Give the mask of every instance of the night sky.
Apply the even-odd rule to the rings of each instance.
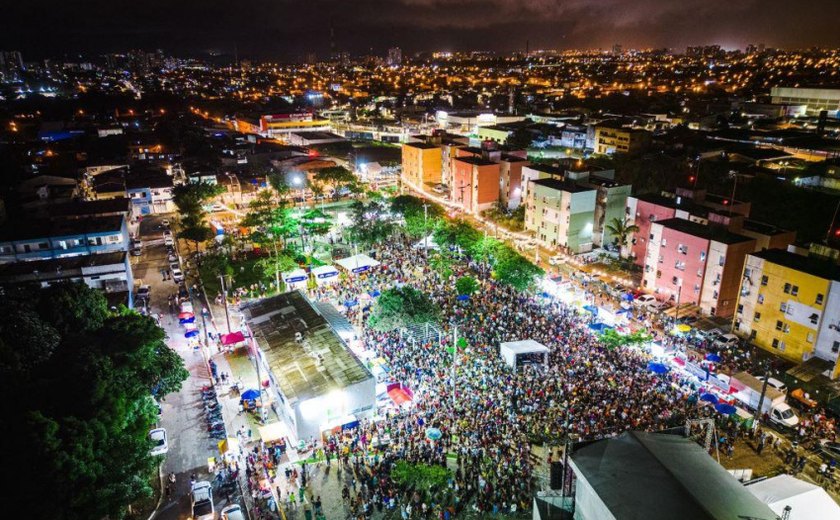
[[[330,51],[330,24],[334,27],[336,49],[357,54],[372,50],[380,55],[389,46],[400,46],[407,52],[431,50],[524,50],[527,39],[531,48],[608,48],[618,42],[626,48],[667,47],[682,49],[686,46],[717,43],[727,48],[742,48],[749,43],[762,43],[777,47],[840,46],[840,0],[202,0],[6,0],[0,10],[0,49],[21,50],[25,59],[85,53],[119,52],[133,48],[160,49],[177,55],[201,53],[210,49],[232,54],[235,44],[243,57],[289,59],[313,51],[324,57]]]

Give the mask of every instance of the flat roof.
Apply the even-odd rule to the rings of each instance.
[[[115,252],[39,260],[14,262],[10,263],[0,264],[0,278],[32,274],[35,279],[34,272],[39,271],[44,279],[48,278],[60,271],[72,271],[84,268],[111,265],[124,265],[127,253],[122,251]]]
[[[679,218],[672,218],[654,222],[664,227],[685,233],[690,235],[697,236],[710,240],[727,244],[731,244],[756,240],[753,238],[730,232],[722,226],[702,224],[685,219]]]
[[[72,219],[66,219],[51,221],[8,221],[0,230],[0,240],[23,240],[67,236],[95,233],[101,233],[121,230],[124,217],[120,216],[109,216]]]
[[[345,388],[373,377],[366,367],[349,349],[337,334],[323,314],[298,290],[269,298],[265,298],[243,304],[241,310],[252,333],[263,353],[276,382],[284,396],[291,401],[298,402],[328,394],[333,391]],[[303,339],[299,342],[295,340],[298,331]]]
[[[404,143],[404,147],[405,146],[422,149],[428,149],[439,148],[439,145],[426,142],[411,142],[409,143]]]
[[[577,183],[570,181],[562,180],[554,178],[548,178],[544,179],[539,179],[532,182],[536,185],[543,186],[551,189],[573,193],[577,193],[591,191],[595,191],[595,188],[578,185]]]
[[[745,219],[742,224],[742,228],[746,230],[766,235],[776,235],[790,233],[791,231],[766,223],[753,220]]]
[[[552,175],[563,176],[565,175],[565,169],[561,168],[543,164],[531,164],[526,167],[534,170]]]
[[[500,344],[500,348],[509,350],[517,354],[550,352],[548,348],[540,343],[532,339],[526,339],[528,340],[523,340],[508,342],[504,342]]]
[[[835,264],[831,260],[814,256],[804,256],[781,249],[769,249],[759,252],[751,253],[751,255],[765,260],[769,262],[822,278],[836,281],[840,281],[840,265]]]
[[[482,158],[484,157],[472,156],[468,156],[466,157],[460,157],[454,158],[454,160],[462,162],[479,166],[487,166],[497,164],[499,164],[487,159]]]

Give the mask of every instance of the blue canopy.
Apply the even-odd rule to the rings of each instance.
[[[372,297],[377,297],[381,294],[380,291],[376,290],[374,290],[368,293]]]
[[[706,360],[714,363],[718,363],[722,360],[720,356],[716,354],[710,353],[705,356]]]
[[[629,293],[625,293],[622,295],[622,299],[628,301],[633,301],[634,299],[634,298],[633,294],[628,292]]]
[[[584,310],[596,315],[598,314],[598,310],[597,306],[591,305],[582,306]]]
[[[183,325],[186,324],[191,324],[195,322],[195,316],[188,318],[183,318],[179,320],[179,323]]]
[[[345,301],[344,305],[349,308],[358,305],[358,301],[356,300],[348,300],[346,301]]]
[[[192,338],[198,336],[199,332],[198,330],[189,330],[184,334],[185,338]]]
[[[613,329],[613,327],[611,327],[605,324],[600,322],[595,322],[597,323],[592,323],[587,326],[592,330],[596,332],[602,333],[606,331],[606,330]]]
[[[622,308],[623,309],[619,309],[615,314],[628,314],[630,313],[630,309],[626,309]]]
[[[442,433],[440,429],[431,427],[426,429],[425,434],[428,439],[433,441],[437,441],[442,437]]]
[[[244,400],[254,400],[259,398],[261,393],[257,390],[253,389],[248,389],[250,390],[247,390],[241,394],[241,399]]]
[[[461,301],[466,301],[470,299],[470,296],[466,294],[461,294],[463,295],[458,295],[456,298],[456,300]]]
[[[713,404],[717,404],[719,400],[718,399],[714,394],[708,393],[704,393],[706,394],[701,395],[700,399],[703,401],[708,402]]]
[[[656,374],[663,374],[668,372],[669,368],[665,365],[661,363],[649,362],[647,366],[648,370]]]
[[[545,299],[551,298],[551,295],[547,292],[543,292],[539,295],[543,298],[547,298]]]
[[[735,406],[725,403],[719,403],[715,405],[715,409],[720,413],[724,415],[728,415],[735,414],[736,410]]]

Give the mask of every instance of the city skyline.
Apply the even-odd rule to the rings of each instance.
[[[293,59],[313,51],[322,57],[339,50],[356,54],[379,53],[397,45],[406,52],[480,50],[507,52],[534,49],[610,48],[616,43],[628,48],[673,48],[679,50],[692,45],[719,44],[726,49],[743,48],[752,42],[783,48],[830,47],[840,45],[840,34],[834,29],[832,13],[840,14],[840,6],[830,0],[811,1],[806,8],[779,0],[767,2],[683,2],[678,6],[659,0],[645,0],[642,5],[625,6],[615,0],[557,2],[552,0],[540,0],[523,6],[510,0],[396,0],[366,0],[351,3],[323,0],[305,3],[291,0],[275,2],[255,1],[232,10],[223,1],[181,2],[174,6],[151,0],[140,7],[120,1],[106,3],[92,2],[80,8],[47,0],[42,2],[43,9],[34,10],[22,4],[7,6],[7,15],[0,23],[0,48],[16,49],[35,59],[66,54],[119,52],[134,48],[161,48],[170,53],[195,55],[214,52],[258,59]]]

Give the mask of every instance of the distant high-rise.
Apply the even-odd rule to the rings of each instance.
[[[387,66],[400,66],[402,62],[402,53],[399,47],[388,48],[387,55]]]
[[[622,45],[617,43],[612,46],[612,54],[617,55],[621,55],[622,53]]]
[[[20,74],[25,71],[25,69],[20,51],[0,51],[0,75],[3,81],[16,81],[20,79]]]

